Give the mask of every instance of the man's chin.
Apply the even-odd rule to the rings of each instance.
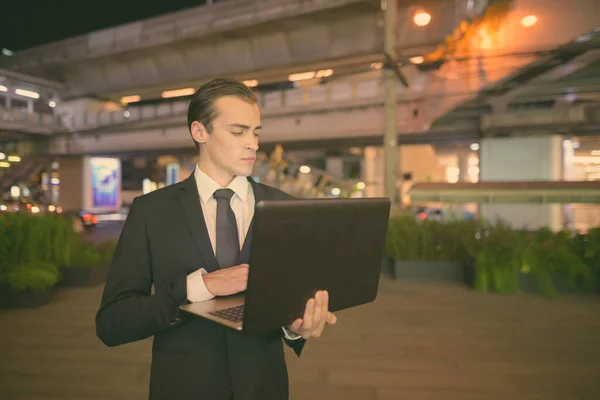
[[[251,166],[248,168],[241,168],[235,172],[237,176],[242,176],[247,177],[251,176],[253,172],[253,167]]]

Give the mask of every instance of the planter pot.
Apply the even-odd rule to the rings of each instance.
[[[5,284],[0,284],[0,308],[37,308],[48,303],[53,299],[55,291],[55,287],[41,290],[28,290],[16,292],[9,286]]]
[[[553,287],[557,294],[578,293],[594,293],[592,292],[600,293],[600,275],[596,277],[594,282],[590,286],[581,284],[576,284],[576,288],[571,286],[568,279],[562,275],[558,274],[553,274],[551,277],[551,282]],[[539,288],[538,279],[534,274],[526,274],[520,273],[519,278],[522,292],[538,294],[544,292]]]
[[[530,274],[524,273],[520,273],[519,276],[521,291],[525,293],[538,294],[543,294],[539,287],[538,280],[537,276]],[[567,280],[563,277],[557,274],[551,276],[552,285],[557,293],[562,294],[573,292],[569,287]]]
[[[105,282],[108,274],[109,269],[109,265],[96,265],[98,266],[84,267],[60,267],[61,279],[59,283],[60,286],[79,287],[86,287],[99,285]]]
[[[487,292],[502,293],[512,293],[519,292],[547,296],[551,296],[572,293],[583,293],[588,292],[592,288],[584,289],[584,286],[572,288],[567,278],[560,274],[551,274],[549,282],[541,279],[535,273],[529,273],[515,272],[514,275],[510,272],[501,278],[510,280],[510,282],[502,282],[503,289],[499,290],[496,286],[500,283],[494,281],[492,276],[488,275],[482,282],[487,282],[479,290]],[[464,281],[470,286],[475,288],[475,282],[476,268],[470,267],[465,267],[465,277],[470,275],[473,279],[469,282],[468,280]]]
[[[470,263],[467,263],[463,265],[463,272],[464,282],[469,288],[473,288],[475,284],[475,276],[476,272],[474,264]]]
[[[394,275],[393,271],[394,261],[389,255],[385,254],[383,254],[381,264],[381,272],[386,275],[393,277]]]
[[[394,278],[399,280],[416,281],[447,282],[460,283],[465,283],[465,269],[462,262],[452,261],[430,261],[425,260],[421,261],[395,261],[393,267],[393,274]]]

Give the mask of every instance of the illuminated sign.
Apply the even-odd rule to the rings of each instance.
[[[115,158],[89,158],[89,175],[91,191],[90,205],[92,209],[118,209],[120,206],[120,191],[121,169],[120,160]]]

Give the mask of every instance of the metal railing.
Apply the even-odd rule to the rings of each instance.
[[[264,92],[257,89],[256,93],[263,117],[288,116],[375,107],[383,107],[384,83],[379,71],[374,71],[332,80],[323,84]],[[62,123],[67,130],[75,132],[97,131],[104,128],[121,129],[144,126],[158,126],[164,123],[178,124],[185,120],[189,99],[171,100],[156,104],[146,105],[131,104],[126,108],[113,111],[104,110],[96,112],[78,109],[63,119]],[[406,115],[399,114],[400,120],[412,124],[423,125],[436,119],[452,107],[476,93],[479,88],[476,84],[466,88],[460,84],[461,80],[448,79],[422,74],[412,76],[410,88],[397,87],[398,97],[398,104],[406,104]],[[448,69],[447,74],[456,72],[461,79],[470,78],[470,72],[459,65],[454,69]],[[508,67],[501,71],[493,71],[501,77],[516,67]],[[50,123],[49,116],[44,116],[44,123]],[[30,122],[40,117],[27,116]],[[55,119],[54,124],[58,125]]]
[[[265,92],[255,91],[264,117],[323,112],[343,109],[362,108],[372,106],[383,106],[384,83],[379,69],[338,78],[334,73],[332,80],[324,84]],[[410,114],[398,116],[410,122],[433,121],[452,107],[477,93],[481,86],[488,85],[487,80],[479,78],[479,72],[473,70],[474,66],[468,63],[450,63],[435,74],[426,74],[407,69],[411,86],[407,88],[397,84],[398,103],[410,105]],[[72,130],[79,131],[92,130],[113,125],[158,121],[170,118],[180,118],[186,115],[189,99],[151,105],[137,105],[133,103],[126,109],[95,113],[83,112],[73,116]],[[490,60],[485,67],[487,79],[496,80],[520,67],[524,61],[515,60],[510,63],[504,60]],[[418,108],[417,115],[412,115],[413,111]]]
[[[334,110],[358,108],[383,105],[383,81],[379,78],[370,77],[353,81],[332,82],[317,86],[257,93],[257,98],[263,117],[283,116],[288,115],[325,112]],[[133,104],[125,109],[114,111],[84,112],[73,115],[71,123],[67,126],[70,130],[82,132],[121,125],[124,129],[135,124],[144,123],[150,124],[177,118],[178,119],[185,117],[189,103],[189,99],[158,104],[137,106]],[[399,102],[411,102],[415,104],[424,103],[423,94],[409,92],[398,88]],[[419,111],[419,119],[426,118],[439,109],[435,101]]]
[[[48,113],[28,112],[27,110],[15,109],[6,109],[0,106],[0,125],[4,122],[21,124],[25,127],[34,127],[59,128],[59,121],[58,117]]]

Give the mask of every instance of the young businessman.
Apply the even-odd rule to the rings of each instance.
[[[136,198],[133,202],[117,246],[96,319],[97,336],[108,346],[116,346],[154,336],[149,393],[150,400],[288,400],[288,376],[284,356],[283,341],[299,356],[307,338],[320,336],[326,324],[334,324],[337,318],[328,311],[328,295],[323,290],[307,303],[304,316],[289,326],[255,337],[247,337],[238,332],[202,318],[185,316],[177,310],[180,305],[238,293],[246,290],[250,244],[252,240],[252,222],[255,204],[264,199],[286,199],[290,196],[274,188],[256,183],[250,177],[258,148],[258,137],[261,129],[260,112],[252,91],[241,82],[229,79],[216,79],[200,87],[191,100],[188,112],[188,127],[199,152],[199,161],[193,174],[182,182]]]

